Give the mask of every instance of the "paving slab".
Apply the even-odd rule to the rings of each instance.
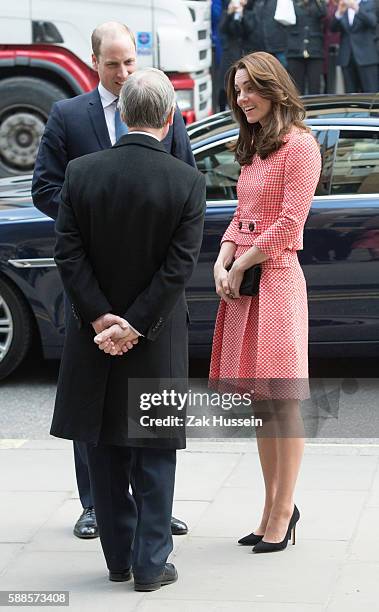
[[[348,557],[350,561],[372,562],[374,563],[379,561],[379,530],[378,526],[379,518],[379,508],[365,508],[360,518],[359,522]],[[378,609],[379,607],[379,587],[378,589]]]
[[[287,604],[279,603],[252,603],[237,601],[225,601],[221,602],[207,601],[198,601],[194,604],[193,600],[180,600],[180,612],[324,612],[325,608],[323,605],[302,603],[298,604],[291,603]],[[137,606],[135,612],[178,612],[178,602],[167,600],[151,601],[147,596]]]
[[[379,507],[379,463],[374,477],[373,480],[370,493],[367,502],[367,506],[370,507]]]
[[[341,571],[333,591],[333,595],[329,604],[326,609],[326,612],[355,612],[362,611],[373,612],[378,610],[379,606],[379,591],[378,587],[379,563],[351,563],[345,564]]]
[[[176,500],[174,495],[173,514],[174,516],[186,522],[189,528],[189,532],[191,533],[199,523],[202,518],[212,502],[200,501],[190,501]],[[183,536],[178,536],[177,540],[184,540]]]
[[[16,491],[10,492],[1,492],[0,515],[0,542],[21,543],[27,543],[33,536],[38,531],[60,507],[66,498],[66,492],[32,492],[34,491],[20,492]]]
[[[310,454],[306,448],[298,480],[297,487],[303,490],[313,490],[321,488],[325,490],[358,490],[365,491],[369,489],[378,466],[378,458],[374,456],[349,456],[337,455],[330,459],[330,455]],[[262,481],[261,471],[258,457],[245,453],[225,483],[225,487],[241,487],[256,486],[256,483]]]
[[[73,554],[87,552],[97,552],[102,554],[101,546],[99,538],[89,539],[80,539],[73,535],[73,527],[81,511],[81,506],[79,500],[69,498],[64,501],[34,535],[30,542],[26,544],[26,552],[46,552],[50,551],[57,552],[61,551],[66,552],[71,551]],[[174,504],[174,514],[188,523],[191,532],[210,503],[207,502],[201,502],[181,501]],[[187,536],[174,536],[174,547],[177,548],[184,542]]]
[[[178,462],[176,475],[175,496],[177,500],[211,501],[218,490],[229,476],[242,457],[239,453],[228,454],[218,453],[188,452],[180,452],[178,455]]]
[[[22,549],[24,545],[23,543],[7,543],[1,542],[0,545],[0,586],[1,584],[1,575],[2,571],[6,568],[14,557],[19,554]]]
[[[306,520],[300,519],[297,530],[304,538],[318,540],[349,540],[353,534],[364,506],[364,497],[360,491],[330,491],[317,490],[303,491],[298,488],[296,503]],[[264,494],[262,484],[258,483],[256,487],[246,488],[233,488],[225,487],[221,488],[193,531],[192,535],[204,537],[208,535],[214,537],[232,537],[237,539],[251,532],[259,523],[263,505]],[[345,512],[348,506],[349,512]]]
[[[60,552],[58,551],[67,552],[71,550],[72,554],[87,552],[94,552],[101,553],[101,547],[99,538],[89,539],[80,539],[73,535],[73,528],[82,510],[79,500],[69,498],[65,500],[41,527],[31,540],[26,546],[26,552]]]
[[[297,531],[299,535],[307,539],[316,540],[346,541],[352,538],[364,507],[366,495],[359,491],[355,491],[307,490],[303,491],[298,489],[296,502],[303,515],[303,520],[299,521]]]
[[[33,450],[25,449],[23,445],[21,448],[16,449],[4,450],[0,452],[0,491],[60,491],[64,490],[68,491],[76,489],[76,484],[73,459],[73,453],[68,450]]]
[[[259,523],[260,516],[263,506],[263,485],[259,484],[259,487],[241,488],[234,488],[224,487],[219,490],[214,499],[202,516],[197,524],[191,532],[191,535],[199,537],[228,538],[232,538],[236,541],[243,536],[251,532]]]
[[[114,583],[109,581],[107,572],[100,552],[84,552],[76,554],[69,552],[25,552],[12,561],[6,570],[1,576],[1,590],[29,590],[33,591],[48,590],[60,591],[67,589],[70,593],[70,609],[81,610],[125,610],[132,608],[145,596],[134,591],[132,581],[127,583]]]
[[[346,554],[346,543],[340,542],[302,541],[300,545],[292,546],[282,553],[261,555],[255,554],[247,547],[240,547],[231,539],[193,538],[188,539],[186,546],[181,547],[174,559],[179,573],[179,582],[174,585],[151,594],[151,599],[165,599],[169,600],[216,601],[232,600],[238,602],[271,602],[305,604],[325,604],[338,574],[339,568]]]
[[[344,456],[334,455],[332,458],[327,455],[309,455],[305,452],[304,458],[299,475],[297,486],[299,490],[311,490],[352,491],[352,490],[365,492],[371,487],[372,481],[378,465],[378,458],[375,456]]]
[[[190,440],[187,451],[179,452],[173,514],[189,523],[189,535],[174,538],[174,550],[169,560],[178,565],[179,582],[148,595],[134,592],[132,583],[109,583],[99,540],[79,540],[72,535],[72,528],[82,510],[77,495],[71,442],[52,438],[43,441],[14,439],[2,440],[0,446],[0,589],[69,590],[71,594],[70,610],[94,612],[324,612],[355,612],[360,609],[372,611],[378,609],[379,533],[377,529],[379,505],[379,447],[355,444],[307,444],[296,494],[296,502],[302,515],[297,528],[297,543],[281,553],[269,555],[254,555],[249,547],[238,546],[236,540],[256,527],[260,517],[264,493],[255,440]]]

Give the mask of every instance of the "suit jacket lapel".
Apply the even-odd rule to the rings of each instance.
[[[88,111],[94,132],[102,149],[106,149],[112,147],[105,118],[104,112],[99,93],[97,88],[92,92],[93,94],[88,105]]]

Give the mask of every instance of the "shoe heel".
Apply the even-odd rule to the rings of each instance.
[[[296,541],[296,526],[295,524],[292,530],[292,545],[295,545]]]

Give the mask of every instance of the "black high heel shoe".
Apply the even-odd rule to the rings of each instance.
[[[295,536],[296,524],[300,518],[300,514],[298,509],[295,504],[293,513],[289,523],[288,529],[286,534],[284,538],[281,542],[275,543],[269,542],[265,542],[263,539],[255,545],[253,549],[252,549],[254,553],[262,553],[278,551],[283,550],[287,547],[288,541],[290,538],[292,532],[292,544],[295,545]]]
[[[238,540],[238,544],[246,546],[248,545],[253,546],[255,545],[263,539],[263,534],[261,535],[257,535],[252,532],[252,533]]]

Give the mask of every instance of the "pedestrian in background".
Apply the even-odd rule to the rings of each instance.
[[[325,93],[336,93],[336,63],[340,42],[340,38],[341,36],[339,32],[333,32],[330,30],[330,26],[338,6],[338,0],[328,0],[327,7],[327,14],[323,21],[324,31],[324,60],[323,64],[324,86]]]
[[[376,33],[376,44],[378,55],[378,63],[379,61],[379,0],[374,0],[375,4],[375,9],[377,18]],[[379,63],[378,65],[378,91],[379,89]]]
[[[322,20],[326,15],[326,5],[325,0],[294,0],[294,6],[296,17],[296,24],[288,28],[288,51],[287,55],[288,61],[288,69],[296,84],[301,94],[319,94],[321,90],[321,77],[323,66],[323,24]]]
[[[222,48],[222,54],[219,75],[219,106],[221,112],[226,109],[226,101],[225,80],[227,72],[231,65],[251,49],[254,29],[254,24],[252,10],[252,0],[231,0],[224,9],[219,24],[219,33],[221,38]]]
[[[274,19],[277,4],[277,0],[254,0],[253,7],[254,25],[255,23],[254,34],[251,51],[264,51],[273,55],[287,68],[288,29],[288,26],[285,26]]]
[[[331,23],[331,31],[341,32],[341,41],[339,53],[339,62],[342,68],[345,85],[346,93],[363,92],[376,92],[378,83],[378,54],[376,46],[376,30],[377,22],[376,9],[373,0],[340,0],[334,17]]]
[[[219,85],[219,73],[222,54],[222,47],[219,29],[219,24],[224,6],[224,0],[212,0],[211,5],[211,25],[212,47],[212,68],[211,72],[212,80],[212,106],[215,113],[218,105]]]

